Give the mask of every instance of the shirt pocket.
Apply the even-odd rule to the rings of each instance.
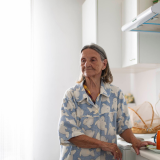
[[[105,121],[109,124],[110,123],[116,123],[117,116],[117,112],[115,111],[107,113],[105,113],[101,114],[101,118],[102,116],[105,117]]]
[[[99,121],[99,116],[95,115],[92,113],[91,114],[83,115],[80,120],[80,127],[87,136],[95,138],[94,136],[95,134],[96,129],[97,131],[95,123],[98,119]]]
[[[88,115],[83,115],[80,120],[82,129],[84,126],[84,128],[88,128],[88,129],[92,128],[93,123],[94,125],[95,119],[99,116],[95,116],[94,114],[86,114]]]

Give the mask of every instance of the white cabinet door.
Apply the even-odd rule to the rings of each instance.
[[[136,155],[136,159],[134,160],[150,160],[148,159],[147,159],[139,155]]]
[[[125,67],[130,66],[136,64],[137,64],[138,60],[138,33],[134,32],[123,32],[122,35],[122,67]]]
[[[132,151],[129,149],[123,149],[118,145],[119,148],[122,154],[122,160],[136,160],[136,154]]]
[[[136,160],[136,157],[134,153],[130,150],[125,150],[125,152],[126,160]]]
[[[149,8],[149,7],[153,5],[153,0],[138,0],[139,5],[138,3],[139,7],[138,14],[142,13],[144,11]]]
[[[106,52],[108,58],[109,64],[111,68],[121,68],[121,52],[122,54],[121,47],[122,47],[121,40],[121,13],[122,9],[121,7],[121,3],[116,0],[98,0],[98,9],[97,24],[97,44],[98,44],[103,47]]]
[[[121,46],[122,48],[121,39],[121,3],[116,0],[86,0],[83,5],[82,8],[82,42],[83,46],[92,42],[97,44],[101,46],[106,52],[108,59],[110,67],[111,68],[121,68],[121,51],[122,53]]]
[[[122,67],[131,66],[129,65],[137,64],[138,58],[137,60],[138,44],[138,33],[136,32],[122,32]],[[124,0],[122,3],[122,25],[123,25],[129,22],[134,19],[137,15],[137,0]]]
[[[137,32],[122,32],[122,67],[126,67],[131,66],[135,64],[155,64],[160,63],[160,34],[155,33]],[[123,25],[129,22],[134,19],[137,15],[141,13],[152,5],[154,5],[153,4],[152,0],[124,0],[122,3],[122,25]]]

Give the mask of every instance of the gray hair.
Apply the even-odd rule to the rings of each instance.
[[[108,61],[107,56],[103,48],[96,44],[92,43],[89,45],[85,45],[81,50],[81,54],[83,51],[84,50],[89,48],[94,50],[98,53],[99,53],[100,56],[102,61],[106,59],[107,59],[107,64],[106,68],[102,71],[101,78],[102,79],[104,83],[112,83],[113,79],[112,73],[111,73]],[[81,74],[83,73],[81,73],[79,81],[76,83],[80,83],[86,78]]]

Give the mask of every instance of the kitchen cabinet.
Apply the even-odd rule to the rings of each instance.
[[[136,68],[147,67],[148,69],[153,67],[157,67],[153,65],[156,64],[160,64],[160,35],[159,33],[141,32],[122,32],[122,67],[124,67],[135,66]],[[129,22],[135,18],[139,14],[150,7],[152,4],[153,6],[153,0],[123,0],[122,3],[122,25],[123,25]]]
[[[122,154],[122,160],[135,160],[136,155],[129,149],[124,149],[119,146],[118,146]]]
[[[106,52],[108,58],[109,64],[111,68],[121,68],[121,49],[122,45],[121,40],[121,33],[122,35],[121,28],[121,10],[122,12],[121,2],[116,0],[87,0],[83,3],[82,8],[82,44],[83,46],[87,44],[94,43],[95,43],[103,47]]]
[[[136,155],[136,159],[134,160],[150,160],[148,159],[147,159],[139,155]]]

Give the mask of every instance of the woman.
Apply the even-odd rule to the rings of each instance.
[[[81,68],[82,74],[78,83],[67,91],[63,100],[63,104],[61,110],[61,116],[59,126],[59,135],[61,147],[61,160],[110,160],[114,158],[118,160],[122,160],[122,154],[117,146],[116,134],[118,134],[127,142],[131,143],[137,154],[139,154],[139,148],[149,144],[156,145],[151,142],[142,142],[137,139],[133,134],[131,130],[130,119],[128,112],[127,106],[122,92],[119,88],[111,84],[113,78],[110,70],[105,51],[99,46],[95,44],[91,44],[83,47],[81,51]]]

